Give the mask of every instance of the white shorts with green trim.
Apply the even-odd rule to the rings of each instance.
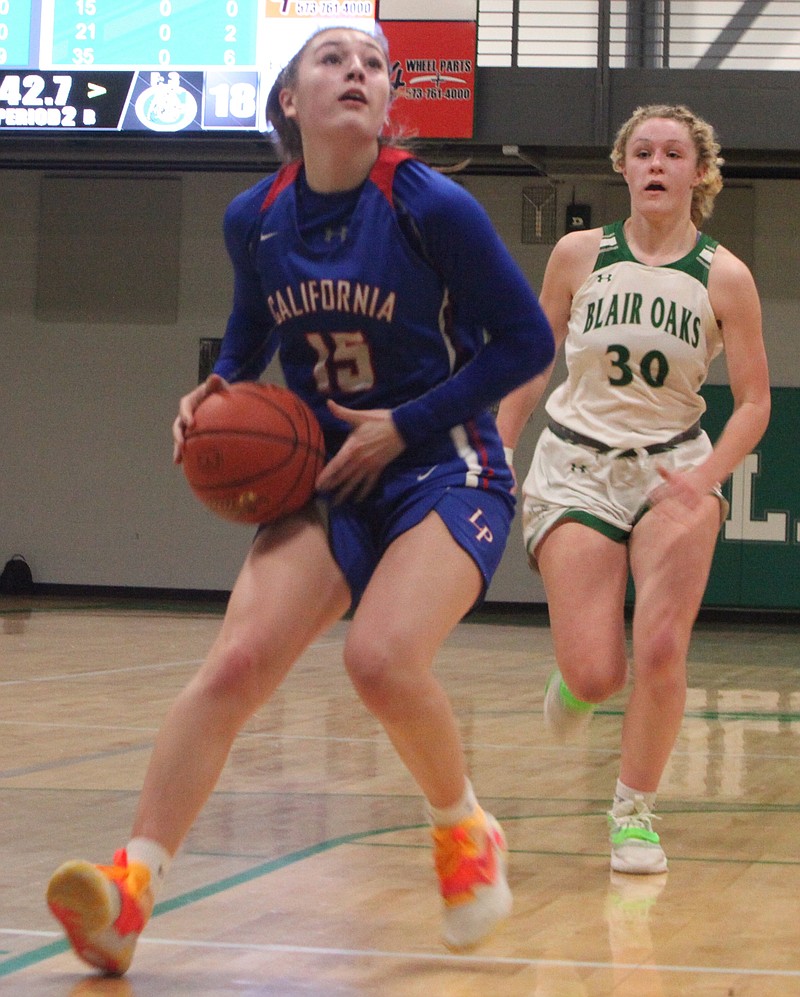
[[[562,519],[580,522],[621,543],[626,542],[634,526],[649,507],[648,495],[663,480],[656,470],[660,467],[674,471],[693,467],[703,461],[711,451],[712,445],[706,433],[702,432],[695,438],[678,444],[672,449],[652,456],[641,449],[623,456],[617,451],[602,453],[592,447],[563,440],[546,427],[539,438],[531,465],[522,487],[522,521],[525,546],[531,565],[535,567],[534,553],[543,536]],[[727,516],[728,506],[720,488],[712,490],[721,502],[721,524]]]

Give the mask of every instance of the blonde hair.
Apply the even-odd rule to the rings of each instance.
[[[638,107],[632,115],[619,129],[610,155],[614,171],[622,172],[627,145],[634,130],[645,121],[654,118],[671,119],[684,124],[687,128],[697,153],[697,165],[704,168],[702,178],[692,191],[691,220],[698,228],[712,215],[715,198],[722,188],[723,182],[720,168],[725,161],[719,156],[720,148],[712,126],[683,105],[654,105]]]
[[[300,130],[296,120],[286,117],[280,103],[280,94],[282,90],[296,86],[301,61],[310,43],[322,33],[339,28],[339,25],[325,25],[312,33],[283,69],[279,73],[269,92],[266,105],[266,119],[274,127],[274,140],[285,162],[302,157],[302,142]],[[372,38],[378,43],[384,54],[389,72],[389,55],[388,42],[379,25],[375,24],[374,29],[354,28],[348,26],[346,30],[355,30],[360,31]],[[392,89],[392,100],[395,93]]]

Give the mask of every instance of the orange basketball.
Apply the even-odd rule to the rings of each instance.
[[[271,522],[300,508],[313,496],[316,479],[324,464],[325,450],[322,432],[314,413],[299,397],[287,389],[276,385],[251,382],[239,382],[224,390],[208,395],[195,410],[195,423],[185,435],[182,464],[186,478],[195,495],[218,516],[231,521],[250,524]]]

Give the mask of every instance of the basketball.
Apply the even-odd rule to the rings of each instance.
[[[248,524],[268,523],[299,509],[313,496],[316,479],[324,464],[325,450],[322,432],[314,413],[296,394],[278,385],[239,381],[224,390],[208,395],[196,409],[194,425],[185,434],[182,462],[185,476],[194,494],[217,515],[229,521]]]

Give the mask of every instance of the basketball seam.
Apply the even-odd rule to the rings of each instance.
[[[251,441],[257,454],[259,441],[267,449],[282,444],[286,451],[277,464],[243,476],[221,482],[202,480],[203,474],[195,476],[200,460],[199,454],[191,473],[186,460],[184,467],[190,486],[205,504],[223,518],[247,523],[268,522],[295,511],[313,497],[316,475],[324,464],[326,455],[324,439],[319,423],[310,407],[290,389],[276,385],[257,382],[238,382],[229,388],[265,410],[264,420],[279,422],[278,428],[273,431],[257,429],[258,413],[253,416],[257,428],[238,426],[224,428],[196,425],[187,433],[185,458],[204,445],[213,447],[215,437],[233,441]],[[209,419],[226,418],[225,408],[218,404],[209,414]],[[268,495],[271,479],[280,480],[280,494]],[[225,474],[224,448],[220,447],[219,473]],[[253,501],[252,511],[248,513],[244,505],[250,497]],[[267,490],[267,494],[257,493],[260,486]],[[244,494],[249,488],[253,491],[252,497]]]

